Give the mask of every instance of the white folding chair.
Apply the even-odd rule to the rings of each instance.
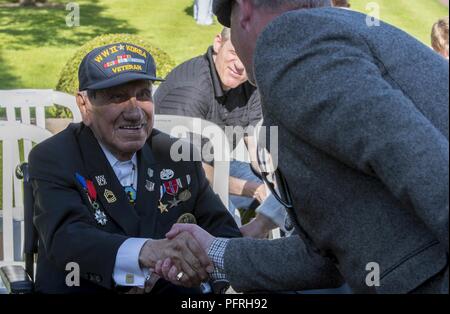
[[[74,96],[57,91],[49,90],[27,89],[18,89],[14,90],[0,90],[0,108],[6,108],[6,114],[7,120],[12,122],[19,121],[25,124],[34,124],[42,128],[46,128],[45,115],[45,109],[54,105],[59,105],[69,109],[72,113],[74,122],[78,122],[81,121],[81,116],[76,103],[76,99]],[[32,117],[31,108],[35,108],[35,117]],[[20,116],[16,115],[16,109],[20,109]]]
[[[21,123],[25,125],[34,125],[43,129],[48,129],[46,122],[45,111],[47,107],[51,107],[55,105],[59,105],[71,110],[73,117],[73,122],[77,122],[81,121],[81,115],[77,107],[75,97],[71,95],[56,91],[50,90],[26,89],[17,89],[15,90],[0,90],[0,108],[6,108],[6,121],[14,123]],[[25,137],[22,141],[24,156],[27,156],[32,147],[32,142]],[[16,145],[12,147],[12,160],[17,161],[16,167],[20,161],[19,151],[19,147]],[[14,188],[16,191],[20,190],[21,182],[14,180]]]
[[[201,119],[181,116],[165,115],[155,115],[155,128],[174,137],[188,137],[189,133],[200,135],[204,138],[207,138],[212,144],[214,152],[214,177],[212,187],[213,189],[218,195],[228,210],[229,206],[229,187],[228,183],[229,173],[229,162],[230,150],[228,141],[222,129],[215,124]]]
[[[2,145],[3,162],[1,166],[3,170],[2,183],[2,190],[3,200],[1,206],[1,213],[3,224],[3,260],[0,261],[0,266],[11,265],[23,265],[22,258],[24,233],[23,226],[24,215],[23,206],[23,189],[22,182],[16,178],[15,173],[16,166],[20,164],[19,151],[20,140],[26,140],[32,143],[39,143],[53,135],[49,131],[37,126],[24,124],[16,122],[0,121],[0,142]],[[31,146],[30,144],[30,148],[24,146],[23,157],[26,162]],[[14,231],[14,223],[21,223],[20,234]],[[20,236],[20,248],[14,245],[18,241],[14,241],[16,236]]]

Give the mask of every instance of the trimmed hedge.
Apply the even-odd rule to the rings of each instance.
[[[149,51],[155,60],[157,67],[157,76],[164,78],[175,67],[175,63],[168,54],[163,51],[139,36],[127,34],[111,34],[107,35],[102,35],[95,38],[83,45],[69,60],[62,70],[59,80],[55,89],[73,95],[78,91],[78,68],[85,55],[95,48],[110,44],[121,42],[131,43],[144,48]]]

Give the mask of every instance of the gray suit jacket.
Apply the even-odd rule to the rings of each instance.
[[[449,78],[448,62],[407,34],[383,22],[379,27],[367,27],[365,15],[351,11],[328,8],[294,11],[277,18],[268,26],[258,40],[255,59],[255,72],[262,99],[265,125],[279,126],[279,166],[293,193],[295,211],[291,213],[298,224],[299,237],[272,242],[244,239],[232,240],[225,253],[225,268],[232,285],[239,290],[276,290],[317,288],[338,285],[342,277],[356,293],[448,292],[448,224],[449,144],[448,140]],[[380,267],[380,286],[370,287],[366,284],[367,264],[375,261]]]

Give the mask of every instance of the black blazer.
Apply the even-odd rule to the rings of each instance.
[[[36,277],[36,290],[43,293],[112,292],[115,285],[112,276],[117,251],[123,242],[131,237],[162,239],[183,213],[192,213],[200,226],[215,236],[226,237],[239,237],[240,232],[232,217],[209,185],[200,162],[173,162],[170,157],[170,146],[176,140],[154,129],[147,143],[137,154],[138,162],[138,184],[136,205],[130,205],[122,187],[91,130],[83,124],[71,124],[66,130],[39,144],[31,152],[29,158],[30,175],[35,201],[35,210],[34,223],[39,235],[39,246]],[[160,174],[162,169],[172,169],[175,174],[174,178],[190,178],[188,189],[192,195],[190,199],[163,213],[158,209],[161,183]],[[105,213],[107,221],[105,225],[101,225],[95,218],[95,212],[82,185],[76,178],[76,173],[92,181],[95,186],[101,211]],[[65,282],[68,273],[65,269],[69,262],[76,262],[80,267],[81,280],[80,287],[68,287]],[[104,176],[106,184],[99,187],[96,176]],[[155,183],[154,191],[145,188],[148,179]],[[161,201],[166,204],[174,197],[165,193]],[[107,189],[114,195],[109,203],[105,195]],[[152,169],[154,175],[150,178],[148,169]],[[179,193],[186,189],[187,180],[184,180],[184,187]]]

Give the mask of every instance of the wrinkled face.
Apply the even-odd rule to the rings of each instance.
[[[152,132],[153,124],[154,107],[151,90],[152,86],[150,82],[141,80],[132,82],[111,88],[97,91],[95,97],[88,97],[84,94],[79,94],[77,98],[78,105],[82,114],[84,124],[90,127],[97,139],[104,145],[120,160],[126,160],[131,158],[134,153],[141,149]]]
[[[222,83],[222,87],[226,90],[236,88],[247,80],[247,74],[244,67],[242,63],[238,57],[231,41],[232,40],[223,40],[219,35],[214,42],[214,49],[215,55],[214,60],[216,69]]]

